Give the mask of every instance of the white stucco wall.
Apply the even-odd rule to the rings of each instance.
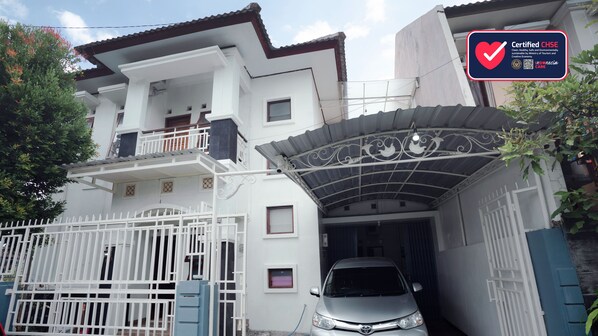
[[[151,208],[168,207],[173,205],[185,208],[197,208],[201,202],[212,204],[212,189],[202,189],[202,179],[209,176],[199,176],[179,177],[179,178],[159,180],[152,180],[135,182],[136,186],[136,195],[133,197],[124,197],[124,190],[126,183],[118,184],[114,195],[112,204],[111,211],[118,214],[122,213],[125,214],[129,212],[132,216],[134,212],[139,212],[147,210]],[[165,194],[161,193],[161,181],[174,181],[173,192]]]
[[[175,83],[175,85],[169,86],[163,91],[159,91],[154,95],[150,96],[148,100],[148,110],[144,125],[145,129],[157,129],[165,127],[165,119],[177,116],[191,114],[190,124],[194,124],[198,121],[201,112],[211,111],[212,93],[212,84],[210,80],[208,82],[192,83]],[[204,103],[206,108],[201,108]],[[169,109],[172,113],[167,113]],[[186,108],[191,107],[190,111]]]
[[[117,112],[120,108],[120,106],[116,106],[113,102],[98,94],[98,99],[100,100],[100,104],[96,108],[96,112],[94,116],[94,122],[92,134],[92,139],[97,146],[98,146],[96,150],[97,154],[96,159],[104,159],[107,155],[113,140],[112,135],[116,120]]]
[[[372,200],[359,202],[351,204],[347,209],[343,206],[334,209],[328,210],[327,217],[357,216],[362,215],[370,215],[390,213],[405,212],[424,211],[429,209],[428,205],[421,203],[409,201],[395,200],[383,200]],[[376,205],[376,209],[372,209],[372,204]]]
[[[526,230],[536,230],[544,228],[549,224],[542,215],[542,206],[540,198],[547,200],[553,197],[554,190],[550,177],[560,171],[552,172],[549,176],[539,177],[532,173],[527,181],[523,180],[517,162],[506,168],[500,168],[439,207],[441,221],[439,243],[440,251],[437,255],[438,275],[441,308],[443,316],[468,335],[500,335],[495,304],[489,301],[486,281],[490,276],[488,258],[483,238],[479,207],[479,200],[504,187],[510,192],[530,186],[535,186],[538,180],[543,193],[537,194],[530,192],[519,193],[517,198]],[[554,210],[555,204],[547,201],[548,213]],[[465,232],[463,236],[462,226]]]
[[[298,322],[305,303],[307,307],[298,332],[308,332],[317,299],[309,294],[309,287],[320,285],[318,213],[317,207],[297,185],[283,176],[273,176],[257,175],[256,183],[248,186],[250,206],[248,236],[248,246],[247,303],[249,328],[255,330],[292,331]],[[252,80],[251,115],[247,121],[251,169],[266,169],[266,160],[252,148],[257,145],[299,134],[320,126],[321,118],[310,71],[302,71]],[[271,238],[266,235],[266,206],[293,205],[294,209],[296,236],[284,238]],[[266,284],[265,269],[269,266],[296,266],[297,289],[287,293],[269,293],[265,290]],[[292,120],[269,124],[265,120],[266,101],[290,98],[292,106]]]
[[[395,39],[395,78],[408,78],[419,77],[420,86],[415,93],[415,102],[422,106],[451,105],[461,104],[468,106],[475,105],[457,50],[453,41],[446,17],[441,6],[438,6],[429,12],[423,15],[397,33]],[[459,83],[459,85],[447,85],[447,83]]]

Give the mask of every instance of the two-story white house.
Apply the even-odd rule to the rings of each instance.
[[[505,168],[499,157],[500,133],[512,125],[503,112],[474,98],[478,89],[499,96],[495,83],[468,84],[460,58],[460,36],[477,22],[493,22],[494,28],[536,22],[580,30],[589,14],[569,1],[514,1],[508,0],[434,9],[396,34],[396,80],[377,83],[346,83],[343,33],[332,35],[308,42],[274,49],[254,3],[241,10],[80,46],[75,49],[97,67],[85,71],[77,82],[77,96],[88,106],[88,121],[99,152],[94,160],[64,167],[74,181],[59,196],[68,203],[63,219],[11,224],[1,228],[3,248],[0,277],[14,281],[7,319],[10,334],[87,333],[114,335],[189,335],[194,322],[213,334],[235,335],[253,331],[271,331],[274,335],[308,331],[317,299],[309,295],[309,288],[320,285],[329,267],[340,258],[381,255],[393,259],[411,281],[422,283],[424,290],[415,296],[432,333],[440,331],[434,322],[447,320],[469,335],[547,335],[543,289],[537,285],[526,234],[551,230],[550,212],[557,207],[552,193],[564,187],[560,170],[522,180],[516,166]],[[564,265],[551,275],[563,281],[563,292],[573,300],[561,304],[573,320],[585,313],[577,297],[579,286],[573,266]],[[183,280],[208,280],[209,302],[200,301],[181,289]],[[187,314],[191,305],[205,307],[220,319],[189,320]],[[580,330],[579,320],[563,322],[570,330]],[[351,113],[368,111],[383,111],[349,119]]]
[[[307,332],[315,302],[309,294],[309,286],[320,284],[319,244],[317,207],[308,196],[253,149],[256,145],[298,134],[345,117],[341,105],[323,108],[320,101],[339,101],[343,94],[338,83],[346,81],[343,33],[333,34],[308,42],[277,48],[273,47],[261,18],[259,4],[253,3],[240,10],[79,46],[74,48],[96,67],[84,71],[77,81],[77,96],[88,108],[88,123],[98,151],[94,160],[67,165],[68,176],[79,183],[69,184],[59,196],[67,202],[63,219],[35,224],[45,228],[44,234],[22,236],[8,245],[43,240],[48,242],[36,252],[28,245],[29,268],[16,271],[16,260],[4,273],[16,275],[16,292],[8,316],[7,331],[26,333],[95,333],[115,335],[171,335],[175,321],[176,284],[183,280],[211,279],[213,301],[219,302],[220,324],[205,321],[212,332],[228,335],[254,330],[293,330],[305,309],[305,317],[297,330]],[[248,170],[259,172],[252,175],[237,175]],[[16,224],[5,232],[16,235]]]

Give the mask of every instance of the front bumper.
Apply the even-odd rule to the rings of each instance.
[[[415,328],[406,330],[399,329],[383,331],[378,331],[369,335],[372,336],[427,336],[429,335],[425,324]],[[337,329],[327,330],[311,326],[310,336],[362,336],[362,334],[354,331],[350,331]]]

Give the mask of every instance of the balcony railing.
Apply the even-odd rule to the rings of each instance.
[[[200,127],[195,125],[191,126],[153,130],[145,132],[138,138],[137,155],[141,155],[174,151],[196,148],[208,153],[209,135],[210,127]]]

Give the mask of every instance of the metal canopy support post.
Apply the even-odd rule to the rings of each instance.
[[[216,302],[215,293],[216,295],[216,278],[217,266],[216,266],[218,247],[217,240],[217,200],[218,182],[219,178],[216,172],[214,172],[214,176],[212,202],[212,221],[211,225],[212,229],[211,235],[210,254],[210,276],[209,280],[210,292],[209,305],[211,313],[209,317],[209,335],[218,335],[218,324],[214,325],[216,315],[219,308],[215,306]]]

